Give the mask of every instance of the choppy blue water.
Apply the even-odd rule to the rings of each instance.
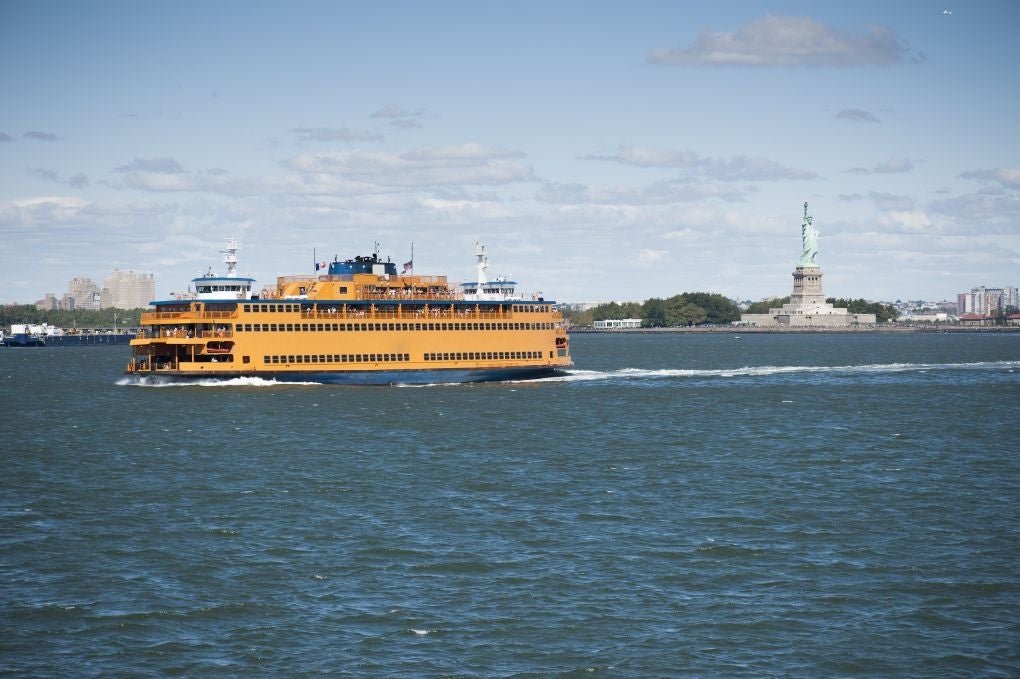
[[[1020,335],[669,335],[574,335],[575,370],[563,377],[528,383],[451,386],[352,388],[255,383],[151,388],[117,384],[128,352],[114,347],[0,350],[0,488],[0,672],[29,676],[653,677],[680,676],[1017,676],[1020,672]]]

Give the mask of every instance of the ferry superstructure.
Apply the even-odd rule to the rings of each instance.
[[[277,381],[367,385],[451,383],[527,379],[552,375],[572,365],[564,319],[554,304],[537,294],[526,299],[517,293],[514,283],[501,277],[490,285],[485,276],[484,246],[476,248],[478,280],[458,291],[442,276],[415,275],[410,261],[399,274],[395,262],[381,260],[377,253],[322,264],[327,273],[278,277],[275,285],[252,295],[254,280],[236,276],[236,243],[227,242],[228,276],[194,278],[195,291],[152,303],[153,311],[141,314],[141,332],[131,341],[132,355],[125,373],[130,377],[160,381],[184,381],[251,376]]]

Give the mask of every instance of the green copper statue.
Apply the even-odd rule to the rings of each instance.
[[[798,262],[797,266],[809,266],[814,267],[818,266],[816,259],[818,252],[818,240],[819,232],[812,226],[812,217],[807,214],[808,203],[804,202],[804,218],[802,224],[802,253]]]

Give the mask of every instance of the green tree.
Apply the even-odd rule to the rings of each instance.
[[[625,317],[622,309],[618,303],[614,302],[601,304],[591,309],[592,317],[593,321],[610,320],[617,320]]]
[[[125,310],[109,308],[98,310],[39,310],[33,305],[0,305],[0,327],[8,327],[12,324],[26,323],[35,324],[47,324],[68,329],[118,328],[135,327],[139,325],[141,313],[147,310],[142,308]]]
[[[875,314],[877,322],[881,323],[896,319],[900,313],[891,305],[885,305],[876,302],[872,302],[862,299],[844,299],[828,298],[826,301],[837,308],[847,308],[850,313],[858,314],[869,313]]]
[[[666,305],[663,299],[657,298],[652,298],[644,302],[642,315],[643,325],[647,327],[663,327],[667,325]]]
[[[701,308],[705,314],[705,318],[696,323],[727,324],[740,319],[740,308],[732,301],[723,295],[716,293],[692,292],[681,295],[687,302]]]
[[[745,313],[752,314],[767,314],[771,308],[780,308],[791,300],[790,295],[782,298],[773,298],[751,303]]]

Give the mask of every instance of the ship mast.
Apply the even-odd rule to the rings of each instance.
[[[227,269],[225,276],[229,278],[237,277],[236,268],[238,260],[236,253],[240,246],[239,241],[234,237],[227,237],[225,250],[223,250],[224,256],[223,260],[226,265]]]
[[[485,253],[485,246],[479,242],[476,242],[475,256],[477,257],[476,269],[477,267],[477,284],[478,288],[477,292],[481,295],[483,286],[485,285],[487,281],[485,271],[488,265]]]

